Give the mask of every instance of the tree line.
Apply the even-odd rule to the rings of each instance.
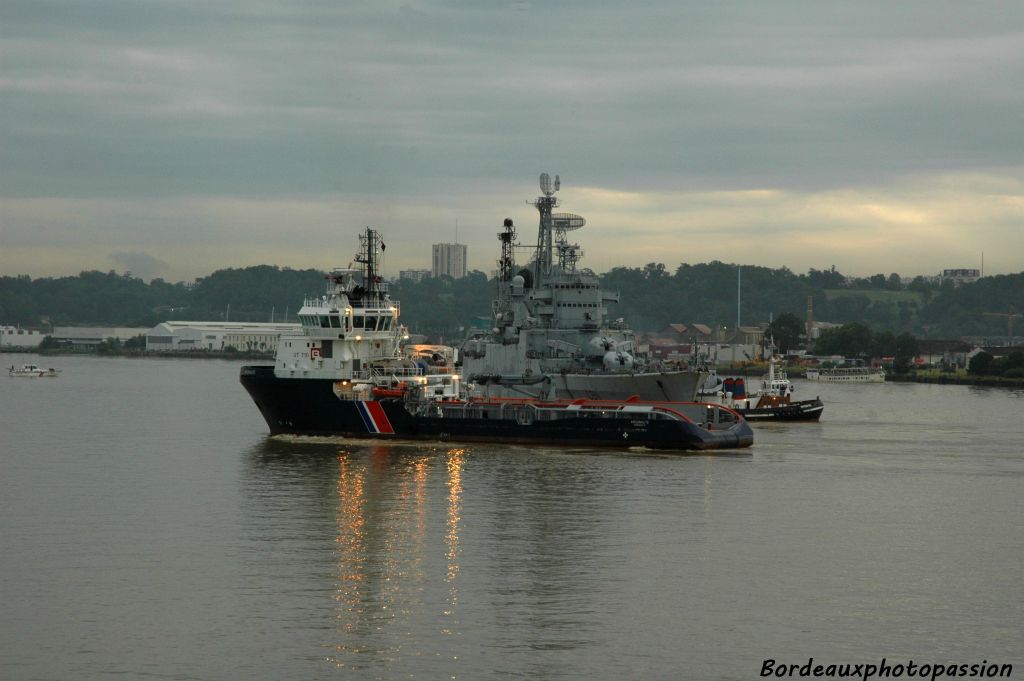
[[[892,368],[898,373],[906,373],[919,353],[917,338],[907,332],[896,334],[890,331],[874,331],[863,323],[855,322],[830,329],[824,329],[814,344],[814,352],[818,355],[837,355],[846,358],[859,358],[865,360],[876,358],[892,358]]]
[[[752,325],[787,316],[801,324],[808,314],[808,300],[815,320],[841,324],[858,323],[882,333],[910,334],[920,338],[955,338],[978,335],[1000,340],[1008,334],[1007,316],[1024,310],[1024,273],[989,277],[958,287],[933,284],[920,277],[904,287],[895,273],[850,280],[833,268],[798,274],[786,269],[715,263],[681,264],[672,273],[660,262],[638,267],[615,267],[601,276],[604,287],[620,294],[620,302],[609,306],[611,319],[620,317],[638,331],[658,331],[673,323],[697,323],[732,328],[737,321],[737,296],[741,325]],[[69,277],[33,279],[25,275],[0,277],[0,323],[40,328],[62,325],[152,326],[167,320],[293,321],[305,298],[323,294],[325,285],[322,271],[263,266],[223,269],[190,283],[154,279],[148,283],[127,273],[88,271]],[[418,281],[404,280],[391,284],[392,297],[402,302],[402,320],[413,331],[434,337],[457,338],[474,326],[489,326],[490,307],[498,282],[475,270],[463,278],[437,277]]]
[[[980,376],[1000,376],[1006,378],[1024,378],[1024,353],[1018,351],[1012,352],[1006,356],[997,358],[987,352],[982,351],[973,357],[968,368],[969,373]]]

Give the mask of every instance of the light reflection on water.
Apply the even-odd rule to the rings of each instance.
[[[457,626],[457,622],[454,618],[458,595],[458,589],[455,582],[459,572],[458,558],[459,550],[459,537],[460,503],[462,491],[461,480],[461,469],[465,452],[461,449],[450,449],[447,454],[447,467],[448,479],[446,483],[449,488],[447,514],[447,530],[445,538],[447,549],[447,573],[446,578],[449,583],[448,606],[444,613],[445,617],[452,618],[452,624],[444,628],[444,633],[448,635],[452,634],[452,627]]]
[[[821,424],[757,426],[755,447],[743,452],[676,456],[665,453],[359,442],[271,437],[237,382],[237,364],[160,361],[138,362],[69,357],[58,381],[12,381],[0,395],[0,594],[0,678],[128,678],[491,679],[755,679],[763,658],[870,662],[885,657],[1012,661],[1021,646],[1023,548],[1017,528],[1024,475],[1022,393],[945,386],[797,387],[801,397],[820,392],[827,408]]]
[[[337,468],[335,517],[336,521],[335,634],[327,660],[337,669],[363,673],[384,670],[389,662],[405,655],[449,657],[440,647],[429,652],[420,640],[435,637],[428,632],[407,630],[411,621],[434,622],[430,627],[439,637],[456,637],[460,634],[457,616],[459,563],[459,526],[462,489],[461,472],[467,450],[454,448],[441,452],[422,452],[410,447],[374,446],[356,450],[342,448],[336,455]],[[431,475],[443,480],[445,506],[440,536],[433,536],[436,509],[429,504]],[[445,585],[441,600],[429,595],[433,583]],[[304,446],[323,447],[331,444],[305,440]]]
[[[842,412],[819,424],[776,424],[758,427],[758,444],[750,451],[680,456],[659,453],[479,447],[470,450],[414,445],[348,447],[338,455],[337,515],[339,575],[361,575],[338,580],[338,632],[330,660],[337,670],[377,678],[428,677],[624,678],[673,675],[683,668],[695,678],[741,678],[765,656],[824,654],[856,656],[942,649],[962,656],[1006,646],[1019,637],[1000,623],[1021,613],[1020,587],[1002,578],[1009,559],[1022,553],[995,525],[978,533],[975,512],[981,502],[1001,515],[1016,503],[1008,492],[1023,473],[1016,448],[991,447],[965,459],[962,439],[978,444],[985,431],[998,443],[1020,426],[1006,419],[1006,395],[984,393],[975,424],[954,422],[917,402],[904,409],[906,421],[892,415],[905,392],[893,386],[893,404],[846,402],[852,395],[837,395]],[[951,613],[947,585],[963,583],[967,556],[998,545],[993,561],[970,568],[1002,595],[961,607],[959,623],[944,635],[934,613]],[[995,489],[976,484],[990,472],[1003,477]],[[808,592],[825,599],[823,607],[802,598]],[[959,506],[935,504],[942,497]]]

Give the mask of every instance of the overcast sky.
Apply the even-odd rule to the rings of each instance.
[[[471,268],[492,271],[502,219],[512,216],[527,243],[535,238],[539,172],[562,175],[561,209],[585,215],[583,264],[601,272],[619,264],[725,261],[804,271],[835,266],[845,274],[933,274],[950,267],[984,266],[986,275],[1024,270],[1024,3],[926,0],[645,2],[486,0],[291,0],[1,0],[0,5],[0,275],[59,276],[94,268],[183,281],[223,268],[267,263],[303,269],[348,264],[360,229],[370,224],[385,234],[387,275],[409,267],[429,268],[431,243],[456,240],[468,244]]]

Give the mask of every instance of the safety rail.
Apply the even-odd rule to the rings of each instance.
[[[513,419],[522,426],[537,421],[553,421],[570,418],[629,420],[679,420],[712,428],[716,426],[731,426],[742,419],[738,413],[721,405],[706,403],[652,403],[567,401],[541,402],[527,398],[503,398],[499,399],[479,399],[432,402],[429,407],[438,417],[483,418],[492,416],[496,419]]]

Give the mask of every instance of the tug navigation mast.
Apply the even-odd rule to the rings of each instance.
[[[381,251],[385,249],[380,233],[370,227],[366,227],[365,232],[359,236],[361,248],[359,253],[354,256],[354,260],[361,264],[362,274],[362,285],[365,291],[368,303],[376,303],[382,300],[387,291],[387,287],[379,273],[379,267],[378,263]]]

